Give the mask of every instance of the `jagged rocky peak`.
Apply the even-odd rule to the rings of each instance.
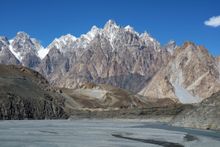
[[[26,32],[20,31],[18,32],[17,33],[15,38],[18,39],[24,40],[29,39],[30,39],[30,37]]]
[[[49,49],[55,48],[61,51],[65,51],[65,48],[73,44],[73,41],[74,43],[77,39],[76,37],[70,34],[66,34],[68,35],[64,35],[58,38],[55,38],[53,42],[46,48]]]
[[[0,48],[3,46],[8,46],[9,45],[9,41],[8,41],[7,37],[3,36],[0,36]]]
[[[184,51],[191,51],[189,52],[197,50],[201,47],[203,46],[198,46],[193,42],[191,41],[187,41],[183,43],[182,47],[177,49],[176,53],[178,53]],[[205,48],[204,50],[206,50]]]
[[[93,25],[95,26],[92,26],[91,30],[85,35],[86,37],[89,41],[93,40],[96,36],[97,35],[101,33],[101,28],[100,30],[97,26]]]
[[[184,42],[182,49],[183,48],[192,47],[196,47],[195,43],[191,41],[188,41]]]
[[[130,32],[134,32],[134,28],[129,25],[125,26],[127,27],[124,27],[125,30]]]
[[[116,23],[114,20],[108,20],[104,26],[104,27],[105,30],[109,30],[117,28],[120,28]]]
[[[115,21],[111,20],[109,20],[105,25],[103,30],[104,34],[108,37],[108,40],[109,38],[111,43],[115,37],[115,36],[118,32],[120,30],[120,26],[117,25]]]
[[[66,34],[68,35],[64,35],[59,38],[60,40],[68,42],[69,41],[75,41],[77,38],[74,36],[70,34]]]
[[[62,87],[74,88],[86,82],[90,82],[110,84],[114,86],[128,89],[137,92],[141,89],[147,79],[154,75],[154,74],[160,67],[160,66],[166,62],[163,58],[161,52],[155,52],[160,49],[160,44],[148,34],[143,34],[142,39],[130,26],[122,27],[118,26],[114,21],[110,20],[105,24],[104,29],[93,26],[89,32],[76,39],[73,43],[67,46],[65,45],[57,46],[58,50],[56,49],[49,51],[48,60],[43,61],[41,65],[43,73],[54,85]],[[69,50],[71,54],[63,52]],[[60,50],[60,53],[56,52]],[[54,72],[47,72],[52,71]]]
[[[139,35],[140,39],[143,43],[144,45],[148,46],[153,49],[157,51],[160,51],[161,49],[160,44],[157,40],[152,37],[151,36],[151,35],[146,32],[143,33]]]
[[[23,32],[18,32],[16,36],[11,40],[10,39],[10,44],[9,48],[10,50],[13,54],[22,64],[23,65],[32,68],[36,67],[40,62],[39,51],[41,51],[43,48],[37,40],[30,37],[27,33]]]
[[[170,40],[164,47],[171,55],[173,54],[175,49],[178,47],[175,41],[174,40]]]
[[[32,43],[36,46],[36,50],[37,49],[43,48],[43,47],[37,39],[33,38],[31,38]]]
[[[8,38],[4,36],[0,36],[0,41],[4,42],[8,42]]]
[[[28,52],[36,52],[37,49],[36,48],[30,37],[27,33],[23,32],[18,32],[16,36],[12,39],[12,44],[11,42],[12,47],[15,52],[21,52],[19,53],[24,54]]]
[[[9,49],[9,46],[10,44],[7,38],[8,37],[0,36],[0,64],[15,64],[15,65],[19,64],[19,62],[16,58],[11,52]]]
[[[77,39],[75,46],[73,47],[83,48],[87,47],[92,40],[98,35],[102,34],[102,29],[101,29],[94,25],[90,30],[90,31],[85,34],[82,34],[78,40]]]
[[[150,36],[147,32],[145,32],[141,34],[140,37],[140,38],[144,40],[153,42],[155,39]]]

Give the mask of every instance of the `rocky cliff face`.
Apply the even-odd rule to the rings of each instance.
[[[0,37],[0,64],[13,64],[15,65],[20,64],[20,63],[16,57],[14,55],[9,49],[9,44],[10,44],[7,38],[5,37]]]
[[[68,35],[55,40],[49,47],[51,48],[47,56],[43,60],[40,66],[39,71],[45,75],[50,80],[53,85],[70,88],[74,88],[88,82],[103,83],[131,90],[131,91],[138,92],[166,61],[169,53],[164,49],[160,49],[160,44],[146,33],[140,34],[140,35],[130,27],[121,27],[112,21],[108,21],[102,30],[96,27],[92,27],[91,31],[77,39]]]
[[[61,94],[57,93],[54,89],[50,87],[46,79],[43,78],[39,73],[24,67],[11,65],[8,66],[4,65],[0,65],[0,119],[41,119],[58,118],[62,118],[66,117],[63,109],[64,105],[64,98]]]
[[[201,46],[197,46],[190,42],[186,42],[183,46],[176,49],[173,54],[167,66],[161,68],[158,72],[152,79],[148,85],[139,93],[148,97],[157,98],[171,98],[179,101],[183,103],[193,103],[199,102],[205,98],[209,97],[214,93],[220,90],[220,86],[218,66],[216,63],[215,58],[211,56],[205,48]]]

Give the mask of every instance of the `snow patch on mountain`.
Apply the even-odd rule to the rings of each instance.
[[[48,54],[49,50],[48,48],[42,48],[38,50],[37,54],[38,56],[41,60]]]
[[[23,57],[22,57],[20,52],[16,52],[13,48],[11,44],[9,45],[9,49],[16,58],[21,62]]]

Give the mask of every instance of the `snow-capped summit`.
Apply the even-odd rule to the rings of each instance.
[[[61,36],[60,39],[62,42],[75,41],[77,38],[74,36],[70,34],[66,34],[68,35]]]
[[[11,51],[16,57],[20,62],[21,62],[23,58],[24,58],[26,54],[30,52],[32,53],[36,53],[37,51],[36,47],[35,47],[33,42],[32,41],[30,37],[27,33],[23,32],[18,32],[14,38],[9,42],[11,42],[9,47]]]
[[[86,34],[82,34],[79,39],[78,42],[81,41],[87,43],[88,43],[93,40],[95,36],[101,33],[101,29],[100,29],[96,26],[92,26],[91,30]]]
[[[27,33],[23,32],[18,32],[14,38],[9,41],[10,42],[9,49],[13,55],[17,58],[22,65],[30,67],[33,67],[38,66],[36,65],[40,63],[40,58],[42,58],[42,57],[41,53],[39,56],[38,52],[44,48],[40,45],[40,43],[35,39],[30,37]]]
[[[149,41],[153,42],[154,40],[147,32],[143,32],[145,33],[140,34],[140,38],[144,39],[145,41]]]
[[[114,48],[113,42],[117,34],[120,30],[120,26],[117,25],[115,21],[111,20],[109,20],[105,25],[103,31],[103,33],[110,42],[111,46]]]
[[[145,44],[148,46],[154,47],[152,48],[158,51],[160,51],[160,44],[157,40],[153,38],[146,32],[143,33],[139,35],[140,38],[144,43]]]
[[[123,28],[127,31],[132,32],[134,31],[134,28],[129,25],[128,25],[125,27]]]
[[[111,36],[111,34],[115,34],[118,30],[119,32],[120,26],[117,25],[115,21],[111,20],[109,20],[105,25],[103,31],[105,32],[103,33],[107,33],[106,34]]]
[[[105,30],[115,28],[120,28],[116,23],[114,20],[108,20],[104,26],[104,28]]]
[[[48,51],[53,48],[55,48],[61,51],[61,52],[65,52],[67,50],[64,48],[71,47],[72,45],[77,39],[76,37],[70,34],[66,34],[68,35],[64,35],[59,38],[55,38],[54,40],[47,48]]]
[[[93,26],[91,29],[85,36],[88,36],[86,37],[89,41],[93,40],[96,35],[100,34],[101,30],[96,26]]]

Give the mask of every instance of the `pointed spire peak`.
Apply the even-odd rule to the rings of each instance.
[[[100,30],[97,26],[93,25],[95,26],[92,26],[91,30],[87,33],[87,35],[95,37],[93,36],[96,36],[100,31]]]
[[[97,26],[93,25],[91,29],[91,31],[95,30],[99,30],[99,28]]]
[[[65,34],[67,35],[64,35],[57,39],[56,37],[55,40],[57,42],[63,41],[61,42],[71,41],[75,41],[77,38],[74,36],[70,34]]]
[[[119,27],[114,20],[108,20],[104,27],[104,29],[115,28],[119,28]]]
[[[115,21],[111,19],[107,21],[106,24],[113,25],[117,25]]]
[[[132,27],[129,25],[127,25],[127,26],[123,28],[127,31],[133,32],[134,31],[133,27]]]
[[[170,40],[164,47],[172,56],[177,47],[176,42],[174,40]]]
[[[175,44],[177,43],[173,40],[171,40],[167,43],[168,45]]]
[[[152,38],[150,34],[145,31],[144,33],[140,34],[140,38],[143,38],[145,40],[150,40],[152,42],[156,41],[154,40],[156,39]]]
[[[27,39],[31,38],[30,37],[26,32],[20,31],[18,33],[17,31],[16,37]]]
[[[170,40],[167,44],[163,45],[166,47],[164,48],[171,48],[169,47],[176,48],[177,46],[177,45],[175,41],[174,40]]]
[[[139,36],[141,37],[150,37],[150,36],[146,31]]]
[[[74,36],[70,34],[66,34],[68,35],[62,36],[67,39],[75,40],[78,39]]]
[[[196,46],[193,42],[189,41],[186,41],[185,43],[184,41],[183,48],[186,48],[190,46],[192,47],[196,47]]]

